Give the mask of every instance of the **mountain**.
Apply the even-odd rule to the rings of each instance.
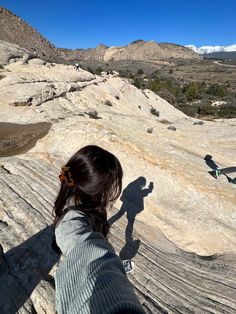
[[[203,54],[203,57],[206,59],[221,59],[226,60],[230,59],[232,60],[236,60],[236,51],[228,51],[230,52],[224,51],[220,51],[222,52],[215,52],[211,53]]]
[[[217,52],[231,52],[236,51],[236,44],[232,44],[234,45],[226,46],[205,46],[199,47],[199,48],[194,45],[187,45],[186,47],[191,49],[196,52],[200,54],[207,54]]]
[[[19,17],[2,7],[0,7],[0,40],[19,45],[21,47],[29,51],[33,55],[38,56],[41,58],[54,61],[58,61],[62,60],[60,54],[57,50],[53,44],[52,44],[46,39],[38,32],[32,28],[29,24],[25,22]]]
[[[21,47],[28,50],[30,53],[46,60],[61,62],[77,60],[88,61],[102,61],[131,60],[152,61],[174,59],[199,59],[201,58],[197,53],[186,47],[174,44],[166,43],[157,43],[153,41],[149,41],[137,40],[126,46],[118,47],[108,47],[102,44],[95,48],[85,49],[78,49],[74,50],[61,48],[57,48],[52,44],[38,32],[25,22],[19,17],[4,8],[0,7],[0,40],[19,45]]]
[[[117,47],[119,46],[108,47],[104,45],[100,45],[95,48],[85,49],[72,50],[68,50],[60,49],[61,52],[64,58],[68,60],[73,60],[78,59],[84,61],[92,60],[95,61],[102,61],[106,62],[110,61],[129,60],[153,61],[175,59],[202,59],[199,55],[190,49],[183,46],[169,43],[157,43],[153,41],[147,41],[139,40],[131,43],[126,46]]]

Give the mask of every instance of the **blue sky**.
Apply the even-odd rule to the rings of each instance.
[[[41,33],[45,37],[58,47],[75,48],[83,48],[94,47],[101,43],[103,43],[109,46],[116,45],[125,45],[137,39],[152,40],[159,42],[170,42],[184,45],[193,44],[197,46],[208,45],[227,45],[236,44],[236,0],[227,0],[223,1],[213,0],[197,0],[193,1],[189,0],[164,0],[160,1],[156,0],[90,0],[78,1],[44,0],[39,1],[25,0],[12,0],[0,1],[0,6],[3,6],[22,18]]]

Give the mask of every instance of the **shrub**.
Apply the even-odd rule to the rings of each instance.
[[[161,88],[158,92],[158,95],[165,100],[171,104],[174,104],[176,102],[176,98],[169,90],[165,88]]]
[[[190,83],[186,85],[183,89],[183,94],[184,92],[186,96],[188,101],[191,101],[198,98],[200,93],[199,94],[199,89],[197,84],[193,83]]]
[[[169,130],[176,131],[176,127],[175,127],[171,125],[166,128]]]
[[[112,104],[110,100],[107,100],[103,103],[107,106],[112,106]]]
[[[218,110],[217,113],[220,118],[236,118],[236,105],[225,105],[221,106]]]
[[[174,70],[172,69],[170,69],[169,72],[169,74],[173,74]]]
[[[6,75],[4,75],[0,74],[0,80],[6,77]]]
[[[139,79],[135,78],[133,84],[134,86],[140,89],[141,87],[141,83]]]
[[[120,98],[117,94],[115,97],[118,101]]]
[[[130,72],[129,72],[127,76],[128,78],[133,79],[134,79],[134,74]]]
[[[173,123],[171,122],[170,121],[166,119],[161,119],[163,120],[159,120],[159,122],[166,125],[171,124]]]
[[[144,73],[145,72],[141,69],[138,69],[137,74],[139,75],[143,75]]]
[[[0,69],[4,69],[4,67],[1,63],[0,65]]]
[[[97,67],[99,68],[95,69],[95,74],[97,75],[101,75],[102,70],[103,71],[101,67]]]
[[[95,74],[94,70],[90,67],[87,67],[87,71],[93,74]]]
[[[152,114],[158,117],[159,117],[160,114],[159,111],[158,112],[155,108],[151,107],[150,112]]]
[[[203,125],[205,123],[202,121],[196,121],[192,124],[195,125]]]
[[[132,44],[143,43],[145,41],[141,39],[138,39],[130,43]]]
[[[95,109],[94,111],[90,111],[87,113],[89,117],[90,118],[95,119],[99,119],[98,113]]]
[[[151,127],[147,129],[147,133],[148,133],[152,134],[153,132],[153,127],[152,129]]]
[[[226,90],[224,86],[216,84],[210,84],[207,89],[206,92],[209,94],[222,97],[225,96],[226,92]]]

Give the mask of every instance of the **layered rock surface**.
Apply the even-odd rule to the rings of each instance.
[[[54,313],[53,274],[58,257],[50,250],[51,230],[47,229],[42,233],[36,234],[51,225],[53,218],[51,212],[59,183],[57,179],[61,166],[77,149],[88,144],[99,145],[113,152],[120,160],[124,169],[124,187],[128,193],[116,203],[111,216],[126,202],[136,216],[134,227],[136,240],[125,245],[124,234],[127,223],[125,215],[114,223],[111,229],[111,241],[122,257],[131,252],[137,265],[131,279],[147,312],[154,313],[223,313],[233,313],[235,306],[235,259],[236,241],[235,224],[236,220],[235,211],[236,194],[235,186],[228,183],[225,177],[216,180],[207,173],[210,169],[203,158],[209,153],[220,166],[231,166],[235,160],[236,144],[236,119],[212,122],[206,120],[203,125],[193,125],[196,120],[187,116],[150,91],[137,89],[127,81],[110,75],[101,77],[82,70],[77,72],[73,67],[48,63],[44,65],[16,62],[5,66],[1,73],[3,77],[0,81],[0,123],[31,124],[29,128],[34,134],[34,124],[39,123],[51,124],[45,136],[37,141],[36,145],[27,152],[18,156],[6,156],[1,158],[1,189],[0,240],[6,255],[0,259],[1,283],[8,282],[5,300],[2,309],[12,311],[21,307],[20,313],[45,313]],[[144,185],[148,186],[153,185],[146,197],[142,196]],[[159,118],[150,113],[151,107],[159,111]],[[20,288],[22,292],[14,303],[12,298]],[[21,139],[23,129],[14,125]],[[195,253],[206,256],[214,254],[213,257],[200,258]],[[32,140],[27,136],[26,149]],[[174,126],[176,131],[167,129],[168,125]],[[40,248],[47,238],[47,247]],[[23,146],[13,154],[22,153]],[[44,265],[45,254],[49,262]],[[152,127],[152,134],[146,131]],[[8,132],[4,137],[11,136]]]

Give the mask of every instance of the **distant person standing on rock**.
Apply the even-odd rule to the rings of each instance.
[[[77,62],[76,61],[75,66],[76,70],[79,71],[79,63]]]
[[[61,186],[55,202],[54,210],[55,214],[55,232],[56,242],[64,256],[55,276],[56,294],[56,308],[58,314],[76,314],[80,313],[87,314],[97,314],[134,313],[141,314],[145,313],[127,277],[124,266],[107,239],[109,228],[107,220],[107,205],[112,205],[121,193],[123,172],[119,160],[111,153],[97,146],[89,145],[76,152],[62,168],[60,176]]]

